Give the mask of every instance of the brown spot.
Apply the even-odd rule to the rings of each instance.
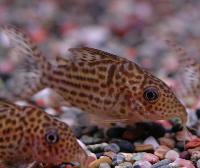
[[[79,62],[78,65],[80,66],[84,66],[84,62]]]
[[[117,68],[115,64],[111,65],[108,71],[107,79],[107,83],[109,86],[112,82],[113,84],[113,79],[116,68]]]
[[[100,94],[103,98],[106,94],[106,92],[102,91],[101,90]]]
[[[98,74],[99,78],[103,80],[105,79],[105,75],[103,74]]]

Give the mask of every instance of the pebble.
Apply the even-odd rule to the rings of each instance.
[[[132,161],[133,153],[120,153],[124,155],[125,159],[125,161],[130,162]]]
[[[156,138],[163,137],[166,132],[166,131],[162,124],[154,122],[150,122],[152,123],[147,123],[149,126],[149,133],[151,134],[148,134]],[[146,129],[148,130],[148,126]]]
[[[117,154],[111,151],[107,152],[104,152],[103,155],[106,156],[110,157],[111,159],[115,158],[113,157],[117,155]]]
[[[188,160],[190,159],[190,155],[188,151],[184,151],[179,154],[180,156],[180,158]]]
[[[95,153],[97,159],[98,158],[99,158],[105,154],[102,152],[100,153]]]
[[[140,166],[140,168],[151,168],[152,166],[152,164],[151,163],[147,161],[139,160],[140,161],[136,161],[133,165],[134,168],[136,167],[134,166]]]
[[[200,138],[195,138],[197,139],[194,139],[190,141],[185,145],[187,149],[190,148],[194,148],[200,146]]]
[[[112,138],[118,138],[122,137],[123,133],[125,132],[126,128],[120,127],[113,127],[109,129],[108,129],[106,133],[107,137]]]
[[[150,152],[154,151],[154,149],[152,145],[150,144],[135,144],[135,151],[138,152],[148,152],[146,151]]]
[[[91,163],[90,163],[88,168],[98,168],[99,167],[101,163],[106,163],[110,165],[112,164],[112,160],[108,157],[106,156],[102,156],[102,157],[96,160]]]
[[[120,163],[119,166],[121,168],[133,168],[133,167],[132,163],[128,162],[122,162],[124,163]]]
[[[197,118],[200,119],[200,110],[199,107],[196,111]]]
[[[134,153],[132,157],[132,160],[135,161],[142,160],[144,156],[144,152],[139,152],[141,153]]]
[[[196,164],[197,168],[200,168],[200,159],[198,160],[197,160]]]
[[[176,149],[177,147],[179,151],[184,151],[185,147],[185,145],[184,141],[178,141],[176,144]]]
[[[120,148],[116,143],[112,143],[104,147],[104,151],[106,152],[111,151],[115,153],[118,153],[120,150]]]
[[[118,145],[120,149],[120,152],[125,152],[130,153],[134,151],[134,145],[128,141],[127,140],[115,139],[110,142],[112,142]]]
[[[144,131],[145,130],[139,129],[129,129],[125,131],[124,130],[122,137],[124,139],[128,140],[133,141],[142,136]]]
[[[169,165],[181,167],[191,168],[195,168],[195,167],[192,163],[191,161],[183,159],[177,158],[174,162]]]
[[[90,152],[98,153],[103,152],[105,147],[108,146],[108,143],[99,143],[101,144],[87,145],[88,150],[92,151]]]
[[[175,161],[178,157],[179,159],[179,153],[174,150],[170,150],[165,154],[165,158],[170,160]]]
[[[115,155],[112,160],[112,165],[115,166],[120,164],[121,163],[125,161],[125,156],[123,154],[119,153],[120,154]]]
[[[195,162],[200,159],[200,151],[192,151],[191,154],[191,159],[190,160],[194,162]]]
[[[153,155],[155,154],[148,153],[144,153],[143,158],[143,160],[145,160],[149,162],[154,164],[155,163],[159,161],[159,160],[158,156]]]
[[[83,135],[80,139],[83,143],[87,145],[92,144],[96,144],[103,141],[101,140],[103,139],[96,137],[89,136],[87,135]]]
[[[159,139],[160,145],[163,145],[169,147],[171,149],[173,149],[175,146],[175,141],[173,139],[166,137],[162,137],[160,138]]]
[[[100,163],[99,168],[111,168],[109,164],[107,163]]]
[[[154,150],[158,148],[160,146],[157,141],[153,136],[149,136],[149,137],[145,139],[143,143],[146,144],[151,144],[152,145]]]
[[[151,168],[159,168],[163,167],[163,168],[169,164],[170,162],[171,164],[171,160],[167,159],[163,159],[165,160],[162,160],[154,164],[153,164]]]
[[[191,134],[191,133],[187,131],[186,133],[185,130],[183,130],[176,133],[176,140],[179,141],[191,141],[197,138],[196,136]]]
[[[135,161],[143,160],[147,161],[151,163],[155,163],[159,161],[159,158],[156,156],[150,153],[142,152],[138,153],[134,153],[132,157],[132,160]]]
[[[160,158],[160,159],[164,159],[165,155],[165,154],[171,149],[166,146],[162,145],[160,146],[158,146],[160,147],[156,149],[154,153],[154,154]]]
[[[191,154],[194,152],[199,152],[200,150],[200,146],[190,149],[186,150]]]

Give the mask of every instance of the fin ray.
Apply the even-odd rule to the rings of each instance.
[[[92,48],[87,47],[84,47],[80,48],[70,48],[69,50],[73,55],[74,57],[75,55],[75,59],[78,60],[90,62],[105,61],[111,61],[117,63],[124,62],[128,61],[126,59],[116,55],[108,53],[107,52]]]
[[[7,81],[6,86],[6,93],[7,91],[9,95],[10,94],[9,98],[12,97],[28,98],[38,91],[44,88],[41,83],[42,74],[42,70],[43,70],[46,62],[47,62],[46,58],[42,55],[38,48],[31,41],[25,34],[13,27],[7,26],[3,26],[1,27],[0,28],[0,39],[2,43],[3,44],[8,48],[10,56],[13,58],[13,57],[18,60],[18,61],[15,72],[11,74],[11,78]],[[1,94],[2,97],[6,96],[5,92],[4,94]]]

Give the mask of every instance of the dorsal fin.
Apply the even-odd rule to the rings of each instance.
[[[121,57],[104,51],[92,48],[86,47],[83,47],[79,48],[70,48],[69,50],[73,55],[74,57],[75,55],[75,60],[78,60],[90,62],[103,61],[103,60],[106,61],[112,61],[117,63],[121,62],[125,62],[128,60],[126,59]]]

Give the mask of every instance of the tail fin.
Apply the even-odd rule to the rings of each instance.
[[[199,98],[200,89],[200,64],[186,52],[184,48],[180,47],[174,40],[167,40],[167,42],[170,47],[178,56],[179,65],[177,76],[178,85],[177,92],[178,96],[182,99],[184,99],[184,104],[189,107],[191,107],[195,104],[197,99]]]
[[[45,87],[42,81],[44,69],[48,68],[50,65],[47,60],[41,53],[38,49],[25,34],[15,28],[7,26],[6,27],[4,26],[5,27],[0,27],[0,40],[3,44],[5,46],[8,48],[10,56],[13,57],[18,60],[18,63],[16,67],[16,71],[12,74],[11,78],[7,81],[6,86],[6,90],[2,91],[1,90],[0,96],[4,96],[10,98],[8,99],[13,98],[15,97],[24,99],[28,98]]]

